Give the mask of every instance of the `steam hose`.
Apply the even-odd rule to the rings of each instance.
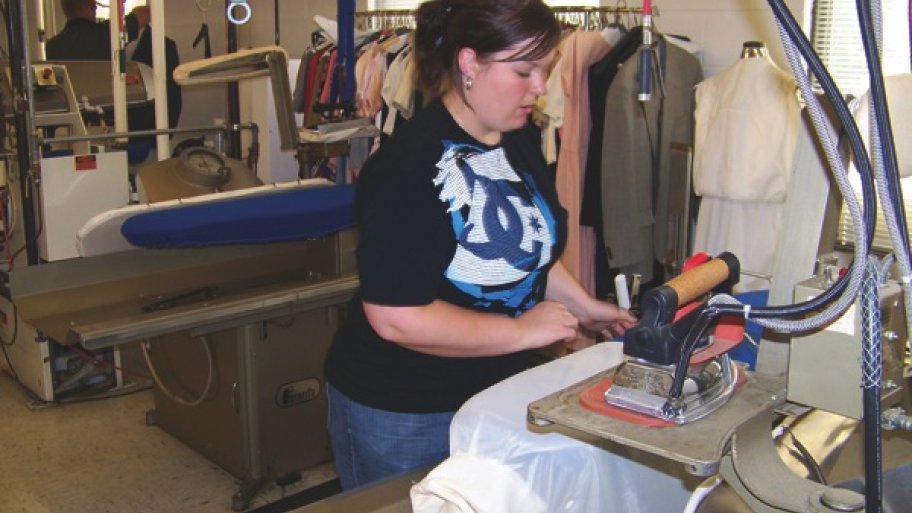
[[[806,103],[815,131],[822,143],[827,161],[832,170],[851,216],[856,233],[865,235],[857,237],[854,260],[850,271],[828,290],[811,300],[794,305],[756,308],[750,309],[750,318],[763,326],[783,332],[803,331],[819,327],[835,319],[852,303],[859,292],[870,242],[873,235],[876,207],[871,168],[861,135],[834,81],[813,50],[809,42],[786,6],[779,0],[769,0],[777,21],[789,61]],[[809,80],[801,64],[798,52],[806,61],[828,96],[834,98],[833,107],[844,128],[862,178],[863,215],[848,180],[846,166],[838,151],[835,131],[830,125],[816,96],[811,89]],[[715,296],[711,302],[720,314],[742,314],[745,307],[729,296]],[[796,320],[788,320],[781,317],[796,317],[805,315],[826,305],[830,306],[813,317]]]
[[[872,107],[870,111],[870,152],[885,221],[896,258],[902,288],[908,333],[912,333],[912,260],[908,245],[909,236],[904,212],[901,185],[897,170],[898,164],[890,120],[885,87],[880,73],[871,73],[871,85],[869,94]],[[868,68],[874,70],[881,70],[880,57],[882,50],[882,13],[880,0],[870,1],[870,14],[862,7],[862,2],[858,2],[859,23],[864,27],[862,41],[865,46]]]
[[[856,234],[855,252],[847,286],[842,285],[843,279],[820,296],[829,307],[813,317],[796,321],[774,319],[773,309],[756,309],[749,315],[762,325],[779,331],[792,332],[815,328],[835,318],[854,301],[861,286],[863,362],[863,403],[865,430],[865,512],[878,513],[882,511],[882,449],[880,404],[882,372],[880,309],[878,289],[881,273],[873,257],[868,258],[868,250],[873,232],[872,218],[876,211],[873,207],[872,180],[874,173],[856,125],[835,85],[782,0],[768,0],[774,12],[789,62],[804,97],[816,132],[851,215]],[[880,0],[868,2],[856,0],[857,9],[864,47],[871,80],[870,97],[872,107],[871,152],[884,210],[900,269],[908,324],[910,317],[910,286],[912,264],[908,250],[908,233],[903,214],[902,198],[880,62],[880,33],[875,31],[873,18],[880,24]],[[847,171],[837,151],[832,127],[827,124],[799,59],[798,52],[803,56],[828,95],[846,131],[861,176],[864,201],[864,224],[852,188],[847,186]],[[722,312],[733,307],[734,298],[720,297],[710,302]],[[781,314],[810,310],[810,302],[782,309]]]
[[[862,371],[865,477],[865,512],[870,513],[880,513],[882,509],[883,484],[882,479],[882,443],[880,419],[881,415],[881,387],[883,366],[881,342],[881,331],[879,293],[879,270],[875,258],[871,257],[867,262],[866,272],[861,299],[862,335]]]

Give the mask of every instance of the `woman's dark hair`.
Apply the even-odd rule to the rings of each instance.
[[[460,74],[456,57],[460,48],[472,48],[482,60],[493,53],[507,49],[527,40],[532,41],[524,48],[518,48],[518,53],[509,59],[513,61],[538,59],[545,56],[558,45],[561,34],[560,27],[551,9],[540,0],[430,0],[421,4],[415,13],[417,27],[414,34],[414,42],[418,87],[426,94],[437,96],[442,94],[452,85],[459,84]]]

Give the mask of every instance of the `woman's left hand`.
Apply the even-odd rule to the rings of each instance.
[[[637,318],[627,310],[610,303],[593,299],[587,310],[586,315],[580,318],[580,324],[584,327],[592,331],[601,333],[609,340],[623,335],[627,329],[637,324]]]
[[[564,304],[579,321],[580,326],[592,331],[603,334],[608,340],[613,339],[624,334],[627,329],[637,324],[637,319],[628,311],[614,304],[598,300],[589,295],[570,274],[559,260],[554,265],[549,273],[546,298]]]

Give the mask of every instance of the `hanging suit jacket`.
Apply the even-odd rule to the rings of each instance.
[[[611,267],[642,274],[644,283],[659,278],[653,274],[653,261],[664,259],[667,248],[667,207],[669,195],[667,173],[671,143],[693,144],[694,104],[694,86],[703,79],[702,69],[695,56],[660,37],[658,46],[665,90],[664,99],[659,85],[654,76],[651,100],[643,104],[637,100],[638,82],[638,52],[622,64],[606,93],[602,150],[601,186],[603,237]]]

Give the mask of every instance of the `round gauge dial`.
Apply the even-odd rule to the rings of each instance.
[[[219,188],[227,182],[230,176],[230,166],[224,157],[215,151],[204,147],[191,147],[183,151],[180,155],[180,175],[186,180],[195,185],[207,187]]]

